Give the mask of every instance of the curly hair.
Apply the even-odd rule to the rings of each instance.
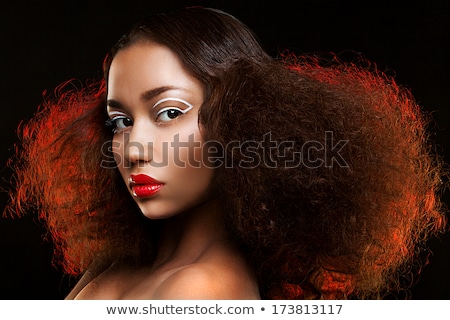
[[[139,41],[153,41],[169,47],[180,59],[188,72],[201,81],[205,89],[205,101],[200,110],[199,121],[205,140],[216,143],[218,150],[217,186],[222,199],[229,234],[240,246],[255,268],[262,298],[271,299],[326,298],[377,298],[400,287],[400,279],[418,259],[427,239],[446,229],[446,220],[440,197],[445,173],[442,162],[434,152],[427,131],[428,117],[422,112],[409,91],[381,72],[353,63],[324,64],[307,56],[272,59],[264,52],[251,32],[234,17],[216,10],[191,8],[174,14],[155,15],[138,24],[116,44],[104,61],[105,80],[78,88],[71,82],[64,84],[45,100],[33,119],[20,127],[21,137],[14,160],[9,161],[15,172],[8,213],[19,215],[35,209],[45,222],[55,245],[55,262],[61,264],[67,273],[80,274],[96,260],[109,264],[116,259],[131,258],[137,263],[149,263],[153,257],[147,254],[157,250],[158,222],[144,218],[131,197],[111,159],[111,132],[103,126],[106,119],[105,100],[109,66],[117,52]]]
[[[421,111],[408,90],[398,86],[393,79],[376,70],[371,70],[360,65],[340,63],[323,66],[315,58],[289,56],[286,60],[257,66],[246,61],[240,62],[223,80],[223,86],[208,105],[201,110],[201,119],[207,138],[226,146],[231,141],[241,141],[240,148],[226,148],[223,152],[233,165],[224,169],[226,178],[221,183],[230,225],[258,268],[261,290],[269,297],[323,298],[378,297],[399,286],[399,275],[406,271],[417,257],[418,249],[430,235],[443,230],[446,222],[438,196],[442,186],[443,170],[441,161],[434,155],[426,133],[427,118]],[[250,159],[258,159],[259,165],[245,167]],[[256,145],[245,144],[244,141],[257,141]],[[270,142],[265,138],[270,133]]]

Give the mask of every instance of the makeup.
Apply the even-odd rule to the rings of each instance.
[[[164,185],[164,183],[160,182],[153,178],[147,175],[143,174],[139,174],[137,175],[130,175],[129,182],[129,187],[135,197],[141,198],[145,198],[150,197],[157,193]]]
[[[182,99],[173,97],[168,97],[170,98],[165,98],[161,99],[154,104],[152,108],[154,108],[163,103],[167,101],[175,101],[180,102],[189,107],[183,111],[186,112],[192,109],[193,107],[193,105],[186,101]]]
[[[153,109],[162,104],[166,104],[166,106],[161,108],[157,113],[157,117],[156,118],[161,122],[168,122],[172,120],[181,114],[184,114],[193,109],[193,105],[186,101],[182,99],[171,97],[167,98],[165,98],[161,99],[157,102],[154,104]],[[173,103],[173,102],[177,102],[182,104],[186,106],[188,108],[179,108],[174,105],[165,103],[169,101]],[[169,112],[172,112],[172,116],[169,115]]]

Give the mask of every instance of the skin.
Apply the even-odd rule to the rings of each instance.
[[[140,42],[120,51],[113,60],[108,78],[108,115],[117,124],[113,142],[116,163],[126,184],[131,174],[146,174],[163,183],[163,187],[155,194],[149,197],[137,197],[129,190],[144,215],[150,219],[161,219],[163,223],[163,234],[155,263],[150,266],[137,267],[118,262],[106,267],[93,265],[84,275],[67,298],[72,299],[259,299],[258,286],[253,272],[238,249],[227,240],[224,223],[216,202],[209,191],[215,170],[203,163],[205,156],[201,147],[203,141],[198,123],[198,112],[204,98],[203,85],[184,69],[176,55],[164,46],[149,42]],[[169,146],[172,141],[184,142],[183,147],[177,150]],[[161,103],[154,107],[162,99],[173,99]],[[165,153],[164,142],[169,148]]]

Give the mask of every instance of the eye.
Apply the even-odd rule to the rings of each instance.
[[[167,122],[172,120],[185,113],[186,112],[177,108],[169,107],[161,110],[157,113],[156,120],[158,121]]]
[[[117,116],[107,121],[106,120],[106,125],[112,127],[113,132],[116,133],[117,133],[133,125],[133,121],[131,119],[124,116]]]
[[[167,97],[169,98],[164,98],[155,103],[152,109],[156,109],[160,108],[155,117],[157,122],[169,122],[173,120],[183,114],[185,114],[192,109],[193,109],[193,105],[186,101],[182,99],[174,97]]]

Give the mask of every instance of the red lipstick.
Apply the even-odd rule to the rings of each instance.
[[[129,186],[134,196],[140,198],[144,198],[149,197],[157,193],[164,185],[163,183],[158,181],[147,175],[143,174],[136,175],[130,175],[129,182]]]

